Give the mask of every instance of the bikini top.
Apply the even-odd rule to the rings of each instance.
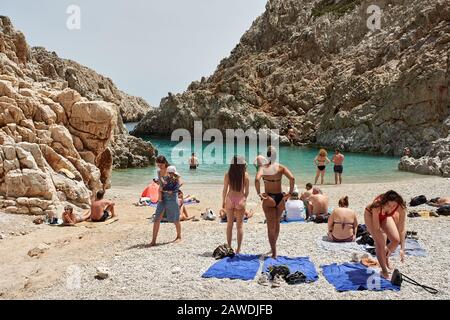
[[[380,211],[379,220],[381,222],[389,217],[393,216],[400,206],[400,204],[396,204],[398,205],[389,213],[384,214],[383,212],[383,208],[381,207]],[[368,209],[367,206],[365,210],[371,214],[372,214],[372,209]],[[374,201],[374,202],[378,200],[379,198],[378,196]]]

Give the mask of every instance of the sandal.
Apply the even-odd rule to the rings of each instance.
[[[268,286],[269,284],[269,275],[266,273],[262,273],[259,277],[257,281],[258,284],[264,286]]]
[[[302,272],[298,271],[286,277],[286,282],[291,285],[303,283],[307,282],[306,281],[306,277]]]
[[[279,275],[277,274],[274,278],[272,282],[272,288],[276,288],[280,287],[283,281],[283,278]]]

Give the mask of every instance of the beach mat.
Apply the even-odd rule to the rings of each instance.
[[[281,224],[297,223],[306,223],[305,219],[299,219],[297,220],[290,220],[288,221],[284,220],[279,223]]]
[[[95,228],[111,224],[118,221],[120,219],[118,218],[112,218],[102,222],[98,222],[86,221],[76,224],[76,226],[83,226],[87,228]]]
[[[317,241],[317,245],[322,249],[328,251],[339,251],[351,253],[358,251],[365,252],[365,247],[362,245],[360,245],[355,242],[334,242],[329,240],[327,236],[321,236]]]
[[[200,203],[201,202],[197,201],[190,200],[188,201],[184,201],[183,204],[186,205],[192,205]],[[146,206],[156,208],[157,206],[157,202],[154,203],[150,202],[145,202],[145,204],[141,206]]]
[[[426,249],[424,249],[422,245],[415,239],[408,238],[406,239],[405,240],[405,255],[409,256],[422,257],[426,257],[427,255]],[[375,256],[375,251],[374,246],[364,245],[365,250],[374,256]],[[400,246],[398,246],[396,250],[392,255],[395,256],[399,256],[399,254]]]
[[[359,291],[363,290],[378,291],[390,290],[399,291],[400,287],[394,285],[389,281],[380,276],[380,274],[373,269],[368,268],[360,263],[345,263],[339,265],[335,263],[330,265],[321,265],[322,272],[328,282],[334,286],[336,290],[341,292],[348,291]]]
[[[233,257],[226,257],[212,265],[202,276],[204,278],[234,279],[249,280],[253,280],[258,272],[260,266],[259,255],[254,255],[240,254]]]
[[[309,257],[301,257],[291,258],[283,256],[278,256],[276,260],[268,256],[264,261],[263,272],[269,273],[269,266],[285,265],[289,267],[290,273],[294,273],[298,271],[302,272],[306,277],[306,282],[313,282],[318,280],[318,274],[316,270],[315,265],[311,262]]]

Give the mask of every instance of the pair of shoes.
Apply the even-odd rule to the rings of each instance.
[[[277,276],[276,274],[272,281],[272,288],[277,288],[281,286],[281,285],[284,281],[283,277],[281,275],[277,274]]]
[[[299,271],[294,272],[296,273],[291,274],[286,277],[286,282],[291,285],[303,283],[307,282],[306,281],[306,275]]]
[[[412,211],[410,211],[407,216],[411,218],[420,217],[422,216],[416,211],[414,210]]]
[[[415,231],[407,231],[406,234],[406,238],[408,238],[416,240],[420,239],[418,237],[418,233]]]
[[[268,286],[269,284],[269,274],[265,273],[262,273],[259,277],[257,281],[257,283],[263,286]]]

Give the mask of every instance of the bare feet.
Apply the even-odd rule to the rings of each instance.
[[[240,254],[240,250],[242,249],[236,249],[235,254]]]
[[[154,241],[153,241],[149,244],[149,248],[150,247],[156,246],[156,242]]]
[[[381,271],[381,273],[380,273],[382,277],[386,279],[386,280],[390,280],[390,279],[388,271]]]
[[[178,243],[182,242],[182,238],[181,237],[177,237],[173,242],[174,243]]]

